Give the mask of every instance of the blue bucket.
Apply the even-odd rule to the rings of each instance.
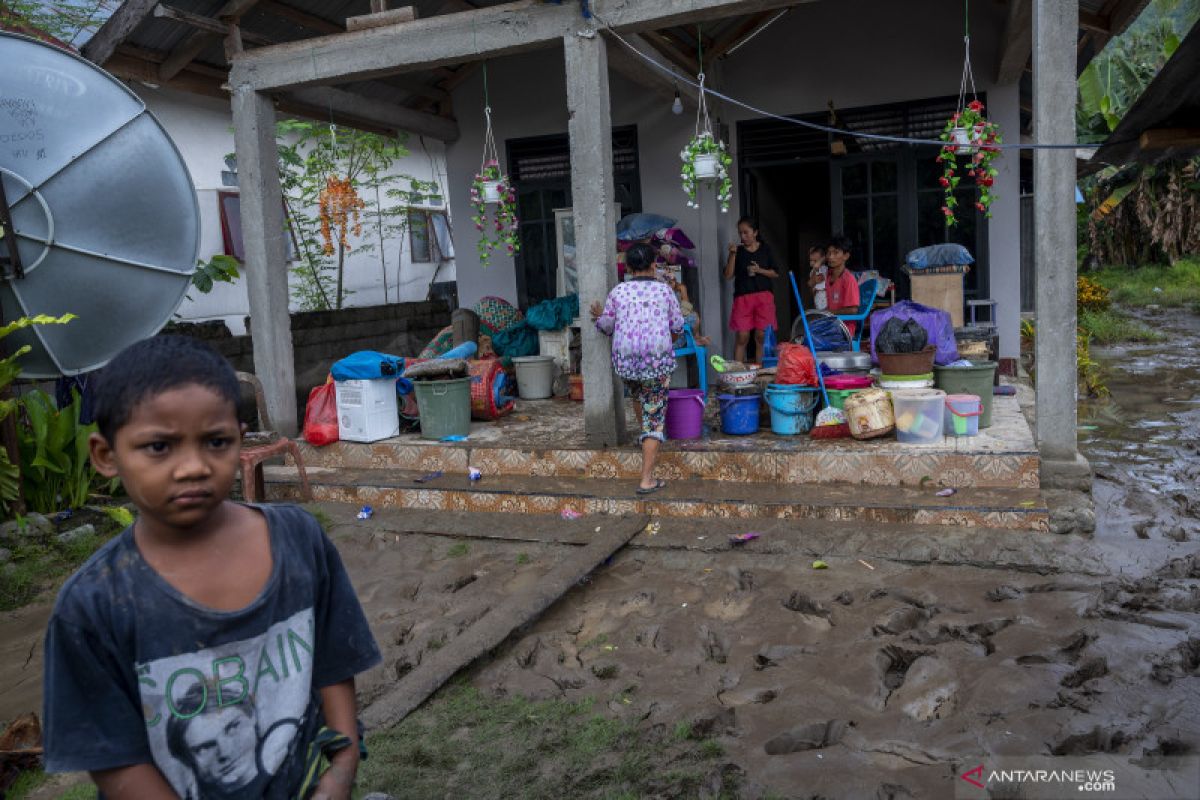
[[[806,386],[771,384],[767,388],[764,395],[771,412],[771,430],[777,435],[794,435],[810,432],[814,423],[814,412],[820,400],[816,388]]]
[[[758,432],[759,420],[760,395],[718,395],[721,417],[721,429],[723,433],[734,435],[748,435]]]

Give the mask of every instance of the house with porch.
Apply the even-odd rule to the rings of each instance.
[[[1147,0],[1000,0],[962,4],[945,0],[805,0],[598,0],[560,3],[447,0],[388,11],[360,3],[316,4],[237,0],[180,14],[152,1],[128,0],[92,41],[98,64],[147,19],[169,17],[224,38],[237,148],[256,366],[275,419],[295,420],[286,281],[286,250],[273,131],[278,111],[302,106],[313,116],[342,115],[362,124],[417,128],[444,139],[453,216],[469,218],[467,187],[481,162],[486,106],[490,106],[503,169],[516,183],[522,220],[522,249],[515,259],[497,255],[486,268],[471,259],[474,231],[456,229],[458,292],[463,307],[489,294],[531,305],[555,290],[554,210],[571,207],[581,306],[602,298],[616,281],[612,235],[620,214],[647,210],[676,218],[698,245],[695,301],[716,350],[730,350],[724,326],[731,298],[718,269],[739,212],[760,216],[764,235],[795,269],[803,267],[803,247],[842,230],[856,240],[857,268],[873,268],[905,285],[899,267],[908,248],[949,239],[967,244],[978,260],[965,286],[969,296],[995,300],[1001,358],[1014,359],[1019,348],[1021,194],[1033,188],[1039,373],[1036,445],[1043,485],[1087,473],[1075,447],[1075,303],[1074,110],[1076,70],[1138,14]],[[941,191],[931,176],[935,147],[860,139],[855,132],[930,140],[955,109],[963,76],[964,24],[969,32],[975,91],[1010,142],[1054,147],[1003,151],[991,218],[969,215],[949,231],[940,217]],[[695,77],[703,71],[719,131],[735,155],[732,212],[721,215],[710,192],[690,209],[679,186],[679,151],[694,132]],[[621,445],[628,434],[605,338],[583,326],[584,442],[596,450]],[[259,12],[284,17],[308,30],[267,42],[247,36]],[[182,44],[158,68],[188,64]],[[838,134],[797,125],[796,121],[832,123]],[[184,67],[173,74],[193,81],[203,76]],[[672,112],[676,91],[685,105],[683,116]],[[390,103],[385,87],[409,92]],[[364,15],[342,23],[332,18],[356,12]]]

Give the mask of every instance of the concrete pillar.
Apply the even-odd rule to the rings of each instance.
[[[292,436],[298,432],[293,349],[290,322],[286,231],[278,166],[278,155],[275,135],[276,117],[271,98],[243,85],[233,88],[232,103],[235,145],[238,164],[241,217],[245,255],[244,273],[248,289],[255,373],[263,384],[267,407],[273,426],[282,434]]]
[[[1055,484],[1057,474],[1078,472],[1081,467],[1077,449],[1076,262],[1075,154],[1072,149],[1035,150],[1034,181],[1036,304],[1037,443],[1043,462],[1043,483]],[[1039,143],[1073,143],[1075,139],[1076,64],[1079,0],[1035,0],[1033,23],[1033,76],[1035,141]]]
[[[602,302],[616,283],[614,193],[611,132],[612,128],[606,44],[594,29],[584,29],[564,37],[571,158],[573,211],[582,328],[582,371],[585,385],[584,404],[586,438],[591,447],[614,446],[627,441],[622,386],[611,368],[611,341],[590,324],[589,308],[593,302]]]

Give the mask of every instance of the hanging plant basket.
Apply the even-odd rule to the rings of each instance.
[[[470,200],[473,209],[472,220],[480,236],[477,248],[481,266],[485,268],[489,265],[492,253],[499,250],[510,256],[516,255],[520,250],[519,221],[517,215],[516,195],[510,181],[501,170],[493,132],[490,105],[485,108],[486,127],[484,141],[483,162],[471,185]]]
[[[696,133],[680,153],[682,164],[681,171],[682,187],[688,198],[688,207],[699,208],[697,192],[701,182],[715,182],[718,205],[722,213],[727,213],[732,195],[732,181],[730,175],[732,159],[723,142],[714,137],[704,98],[704,76],[702,72],[699,77],[700,91],[697,116]]]
[[[944,171],[938,180],[946,195],[942,211],[949,226],[957,225],[957,211],[959,203],[956,193],[965,171],[965,176],[974,180],[979,195],[974,203],[975,210],[991,217],[990,207],[996,196],[992,189],[998,171],[992,164],[1000,152],[999,146],[1002,142],[999,127],[985,117],[983,103],[974,99],[948,120],[940,139],[946,143],[937,158]],[[965,163],[960,165],[960,157]]]

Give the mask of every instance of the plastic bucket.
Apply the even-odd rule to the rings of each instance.
[[[897,439],[902,443],[913,444],[935,444],[941,442],[943,435],[943,422],[945,410],[946,396],[944,392],[936,389],[909,389],[891,391],[894,409]]]
[[[778,435],[795,435],[809,432],[813,426],[815,410],[819,400],[819,396],[814,388],[801,386],[772,384],[767,387],[764,396],[770,409],[771,427],[772,432]]]
[[[705,392],[697,389],[673,389],[669,391],[665,420],[665,436],[669,439],[697,439],[703,434],[703,417],[705,406]]]
[[[848,397],[861,391],[865,391],[865,389],[827,389],[827,393],[829,398],[829,405],[834,408],[840,409],[844,409],[844,405],[845,401]]]
[[[722,432],[731,435],[746,435],[756,433],[759,427],[759,411],[761,396],[756,394],[748,395],[731,395],[725,394],[719,396]]]
[[[449,436],[467,436],[470,432],[471,406],[471,377],[433,381],[413,381],[418,405],[421,429],[420,436],[425,439],[440,440]]]
[[[982,402],[982,412],[979,422],[979,428],[989,428],[992,422],[993,390],[997,363],[990,361],[973,361],[971,367],[935,367],[935,386],[948,394],[968,394],[978,396]]]
[[[552,396],[556,363],[553,356],[539,356],[514,357],[513,362],[515,368],[520,398],[530,400],[545,399]]]
[[[946,412],[944,418],[944,431],[947,436],[977,436],[979,431],[979,419],[982,414],[982,403],[981,398],[975,395],[958,394],[946,396]]]

